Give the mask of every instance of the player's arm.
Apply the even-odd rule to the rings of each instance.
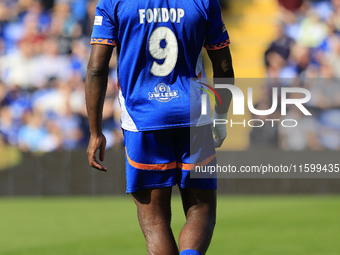
[[[221,83],[221,82],[229,84],[234,85],[234,72],[232,63],[232,59],[230,51],[229,46],[228,46],[218,50],[207,50],[210,59],[212,63],[213,71],[214,83]],[[227,114],[231,102],[232,96],[231,91],[224,89],[216,89],[221,99],[223,105],[217,104],[214,111],[218,114]]]
[[[213,71],[214,83],[216,84],[221,83],[234,85],[234,72],[232,63],[232,59],[230,51],[229,46],[216,50],[207,50],[210,59],[212,63]],[[225,120],[227,117],[228,110],[232,99],[232,95],[230,91],[226,89],[216,89],[217,92],[221,99],[222,104],[217,104],[215,108],[213,119],[221,119]],[[215,147],[220,147],[226,137],[226,125],[212,125],[215,136]],[[217,102],[220,100],[216,100]]]
[[[107,168],[99,163],[96,158],[96,153],[99,149],[99,159],[103,162],[105,151],[106,141],[105,137],[102,133],[102,112],[107,86],[109,66],[109,62],[112,54],[113,46],[109,45],[95,44],[92,47],[90,58],[88,65],[86,79],[85,87],[86,105],[91,135],[87,150],[88,159],[91,166],[102,171],[107,171]]]

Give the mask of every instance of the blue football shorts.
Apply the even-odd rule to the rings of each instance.
[[[217,188],[217,182],[216,178],[190,178],[190,171],[194,171],[195,167],[200,166],[205,166],[216,165],[216,157],[212,133],[210,125],[205,126],[177,128],[149,131],[136,132],[124,130],[124,137],[126,160],[126,179],[127,183],[126,192],[130,193],[149,188],[157,188],[173,186],[177,184],[182,188],[213,189]]]

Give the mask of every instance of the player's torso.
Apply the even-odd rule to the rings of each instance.
[[[190,124],[190,83],[191,79],[197,77],[197,65],[200,60],[199,58],[205,38],[208,17],[207,12],[207,1],[195,0],[176,1],[172,0],[122,0],[113,2],[115,12],[114,21],[118,26],[118,35],[119,69],[118,76],[121,89],[120,100],[126,113],[122,115],[123,128],[141,130],[147,130],[177,126],[186,126]]]

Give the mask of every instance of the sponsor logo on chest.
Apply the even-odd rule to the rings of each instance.
[[[155,92],[149,92],[149,100],[154,100],[154,99],[160,102],[168,102],[174,98],[179,98],[179,94],[177,90],[171,90],[170,86],[160,83],[154,88]]]

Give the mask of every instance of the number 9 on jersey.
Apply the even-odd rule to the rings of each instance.
[[[149,51],[152,57],[159,60],[164,60],[163,64],[158,64],[155,60],[151,67],[150,71],[153,75],[163,77],[168,75],[172,72],[175,67],[178,57],[178,45],[176,37],[172,30],[167,27],[157,27],[152,33],[149,39]],[[165,40],[166,44],[164,48],[160,46],[162,40]]]

